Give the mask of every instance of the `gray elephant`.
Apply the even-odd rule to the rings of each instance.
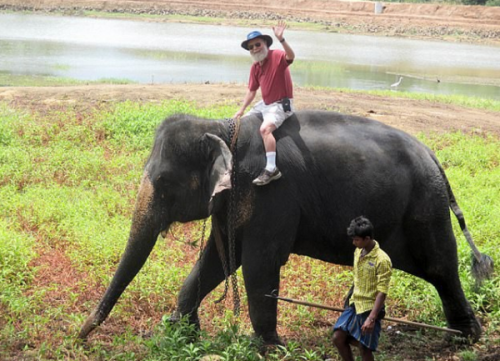
[[[394,267],[426,280],[435,286],[441,298],[448,326],[462,331],[465,336],[477,341],[482,330],[463,292],[458,273],[457,246],[452,229],[449,208],[454,212],[474,252],[475,268],[484,276],[492,271],[493,264],[490,258],[479,253],[473,243],[444,172],[433,152],[415,138],[401,131],[370,119],[330,112],[302,111],[291,117],[276,131],[278,162],[283,178],[262,187],[253,186],[252,181],[264,165],[264,147],[258,130],[262,120],[255,116],[243,118],[240,123],[229,120],[208,120],[186,115],[176,115],[167,119],[158,127],[153,148],[145,167],[139,191],[128,243],[112,281],[101,301],[82,327],[79,337],[84,339],[96,327],[104,321],[127,286],[141,269],[153,248],[160,232],[167,230],[173,222],[186,222],[212,217],[212,230],[204,252],[185,281],[179,294],[176,315],[188,315],[191,322],[198,323],[198,307],[201,300],[225,279],[224,265],[233,262],[233,270],[242,267],[251,321],[256,334],[267,343],[280,343],[277,331],[277,300],[263,296],[279,288],[281,268],[293,253],[343,265],[352,265],[354,248],[345,231],[351,219],[362,214],[373,221],[381,247],[391,256]],[[228,259],[231,239],[234,239],[234,259]],[[238,132],[231,132],[235,124],[240,124]]]

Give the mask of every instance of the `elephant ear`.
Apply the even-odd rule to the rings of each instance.
[[[221,192],[227,189],[231,189],[232,158],[232,154],[225,142],[217,136],[210,133],[207,133],[203,135],[201,140],[204,145],[211,163],[211,169],[209,169],[209,190],[211,194],[209,204],[209,212],[211,215],[214,207],[214,201]]]

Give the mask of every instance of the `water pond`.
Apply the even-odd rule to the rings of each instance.
[[[154,23],[138,21],[20,14],[0,14],[0,72],[11,74],[42,75],[89,80],[112,78],[144,83],[164,83],[247,82],[251,60],[248,53],[239,46],[246,34],[255,29],[208,25],[173,23]],[[403,80],[395,91],[418,92],[436,94],[458,94],[496,99],[500,99],[500,48],[496,47],[442,42],[287,30],[286,37],[296,53],[297,59],[292,66],[292,75],[296,84],[304,86],[319,86],[356,89],[391,89],[390,85],[403,76]],[[270,34],[271,29],[259,29]]]

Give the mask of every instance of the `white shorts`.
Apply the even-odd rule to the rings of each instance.
[[[285,120],[293,114],[294,110],[293,99],[290,100],[291,111],[285,112],[283,109],[283,105],[279,102],[272,103],[267,106],[262,100],[255,104],[255,106],[248,112],[244,115],[262,114],[264,121],[270,121],[278,128],[282,125]]]

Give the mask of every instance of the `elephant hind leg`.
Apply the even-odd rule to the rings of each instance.
[[[444,311],[447,321],[449,327],[461,331],[463,337],[475,342],[479,340],[482,331],[480,323],[476,318],[470,305],[465,296],[460,284],[458,277],[457,277],[455,282],[452,282],[448,279],[431,280],[431,283],[435,286],[442,301]]]
[[[421,219],[414,214],[426,214],[422,211],[413,213],[407,218],[404,235],[414,263],[418,268],[413,274],[431,283],[436,289],[440,297],[449,328],[461,330],[464,336],[474,341],[478,340],[481,334],[481,328],[463,291],[458,272],[458,258],[456,241],[453,232],[448,208],[443,206],[441,211],[434,209],[432,217]]]
[[[463,337],[468,339],[474,342],[478,341],[482,331],[479,321],[477,320],[469,303],[465,296],[460,280],[458,272],[458,265],[457,252],[455,248],[445,260],[441,259],[429,262],[424,278],[432,284],[436,289],[440,297],[442,303],[445,316],[449,327],[461,331]],[[455,242],[453,234],[450,234],[450,241]]]

